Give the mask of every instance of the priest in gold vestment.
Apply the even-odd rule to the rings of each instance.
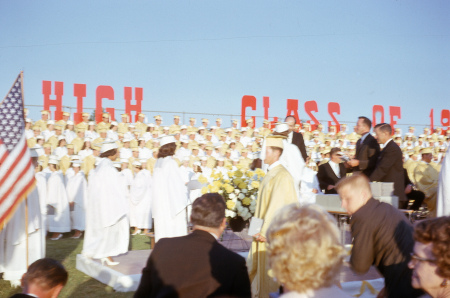
[[[253,236],[254,237],[248,257],[247,262],[252,291],[252,297],[269,297],[269,293],[277,292],[279,285],[273,278],[268,276],[269,262],[266,252],[266,232],[271,223],[272,219],[278,210],[287,205],[298,202],[295,190],[293,178],[285,167],[279,163],[279,159],[283,150],[283,144],[281,136],[274,137],[270,136],[266,140],[266,153],[264,162],[269,165],[268,172],[262,182],[258,195],[256,208],[254,216],[264,220],[260,233]]]
[[[430,213],[430,217],[436,217],[436,203],[438,184],[439,176],[439,172],[430,164],[433,157],[431,148],[425,148],[421,150],[422,156],[422,161],[418,163],[414,171],[414,178],[417,188],[425,194],[425,198],[424,202],[427,204],[428,210]]]

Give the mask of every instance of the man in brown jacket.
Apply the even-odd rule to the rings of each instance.
[[[336,187],[341,199],[342,206],[351,216],[351,231],[353,239],[353,247],[350,261],[351,267],[354,271],[361,274],[367,272],[374,264],[385,279],[384,297],[419,297],[423,292],[413,289],[411,285],[411,277],[412,271],[407,267],[414,244],[413,235],[413,227],[404,215],[392,205],[375,200],[372,196],[368,178],[364,175],[356,174],[338,182]]]

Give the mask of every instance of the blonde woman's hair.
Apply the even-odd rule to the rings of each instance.
[[[276,214],[267,232],[268,248],[267,248],[270,264],[273,274],[281,284],[291,291],[304,292],[324,287],[329,287],[334,283],[342,265],[344,256],[344,248],[340,242],[339,231],[335,219],[318,205],[301,206],[297,204],[292,204],[283,208]]]

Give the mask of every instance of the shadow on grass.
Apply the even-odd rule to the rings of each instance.
[[[121,293],[117,293],[110,287],[84,274],[76,269],[76,256],[81,253],[83,246],[83,238],[77,239],[70,238],[70,234],[66,233],[62,239],[56,241],[52,241],[47,238],[46,245],[46,256],[62,262],[69,274],[69,278],[68,282],[62,291],[59,297],[132,297],[135,292]],[[146,250],[150,249],[150,238],[142,235],[130,236],[130,250]],[[20,293],[22,288],[11,288],[9,281],[0,280],[0,297],[9,297],[16,293]]]

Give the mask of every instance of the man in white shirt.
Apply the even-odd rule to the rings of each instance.
[[[346,173],[346,169],[344,165],[341,161],[341,149],[336,147],[331,149],[330,154],[330,160],[326,163],[319,166],[317,177],[319,181],[320,189],[324,190],[325,194],[336,194],[335,186],[340,179],[345,178]]]

